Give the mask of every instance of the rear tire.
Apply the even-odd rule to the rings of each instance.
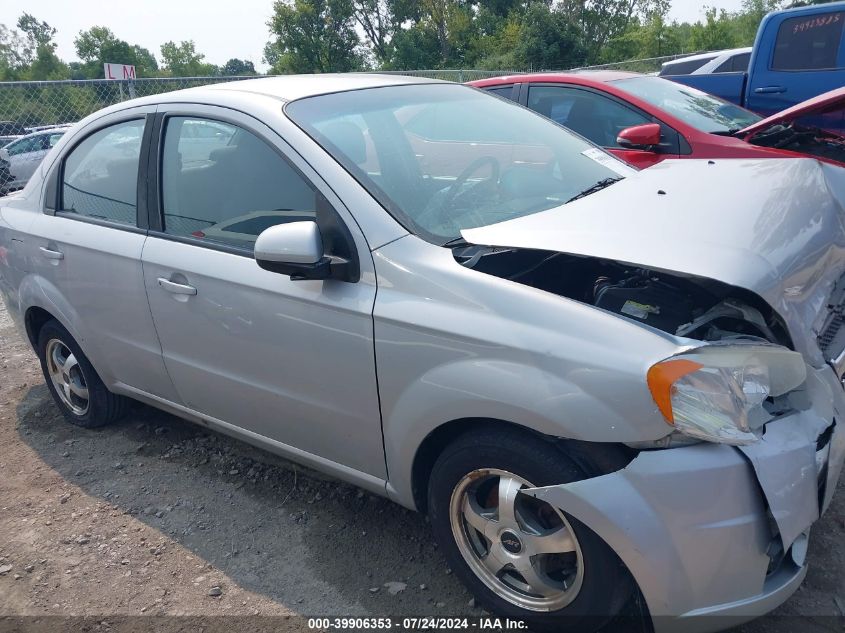
[[[448,563],[484,607],[504,617],[520,619],[536,630],[592,632],[617,615],[633,591],[632,579],[617,556],[599,536],[566,512],[519,492],[520,488],[568,483],[587,478],[587,474],[554,445],[528,433],[507,429],[492,429],[466,433],[448,446],[436,461],[429,482],[428,508],[434,534]]]
[[[124,415],[128,404],[128,399],[112,393],[108,390],[77,343],[65,328],[57,320],[50,320],[43,325],[39,333],[37,344],[37,351],[47,385],[55,402],[67,420],[74,425],[86,428],[100,427],[114,422]]]

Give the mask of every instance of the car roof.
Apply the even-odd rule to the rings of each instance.
[[[63,126],[61,127],[53,127],[46,129],[39,130],[22,135],[16,140],[21,140],[36,136],[56,134],[57,133],[64,133],[68,131],[72,126]]]
[[[540,81],[561,82],[571,81],[578,82],[588,82],[607,83],[623,79],[645,76],[641,73],[612,70],[575,70],[564,72],[543,72],[512,75],[474,81],[468,84],[475,86],[485,86],[502,83],[517,82],[536,82]]]
[[[703,60],[710,60],[722,55],[725,51],[711,51],[713,52],[701,53],[687,56],[668,61],[661,64],[662,67],[672,66],[674,65],[691,61]]]
[[[257,94],[287,101],[315,95],[379,87],[414,84],[449,83],[437,80],[396,74],[360,73],[351,73],[335,74],[320,74],[278,76],[226,82],[195,87],[147,97],[144,101],[157,102],[178,101],[189,95],[193,98],[204,95],[211,97],[216,93],[226,91]]]

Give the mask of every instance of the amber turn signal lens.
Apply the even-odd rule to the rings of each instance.
[[[700,363],[685,359],[676,359],[661,362],[654,365],[648,370],[647,381],[651,394],[659,409],[669,423],[674,424],[674,416],[671,403],[671,388],[678,379],[703,367]]]

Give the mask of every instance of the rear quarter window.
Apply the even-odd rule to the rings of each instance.
[[[715,58],[715,54],[714,56],[686,61],[682,60],[669,63],[663,66],[659,74],[660,76],[673,75],[683,75],[690,74]]]

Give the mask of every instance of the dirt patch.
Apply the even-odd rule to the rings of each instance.
[[[432,539],[425,519],[388,501],[142,405],[135,406],[123,422],[98,430],[83,430],[66,424],[51,400],[32,349],[19,336],[0,301],[0,571],[0,616],[94,615],[99,631],[103,619],[124,616],[231,616],[482,615],[468,593],[447,568]],[[803,586],[778,612],[743,627],[745,632],[795,631],[798,620],[779,616],[802,616],[800,631],[831,630],[830,616],[845,616],[845,497],[841,489],[829,511],[814,529],[810,546],[811,569]],[[135,618],[135,627],[152,628],[156,618]]]

